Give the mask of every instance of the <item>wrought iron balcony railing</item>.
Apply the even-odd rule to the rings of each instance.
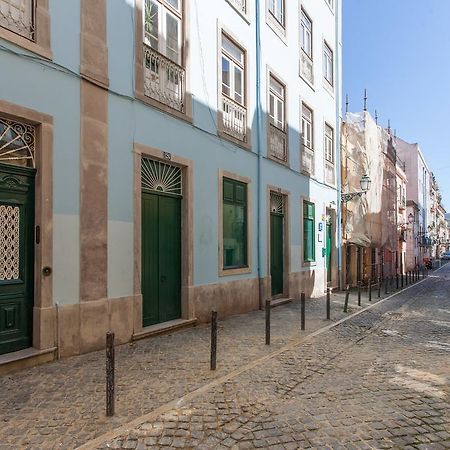
[[[144,43],[144,94],[149,97],[177,111],[184,112],[185,104],[185,77],[186,79],[185,69],[150,47]]]
[[[244,14],[246,13],[246,0],[229,0],[232,5],[240,12]]]
[[[245,107],[225,96],[222,96],[222,104],[223,126],[223,131],[227,134],[245,143],[247,139],[247,111]]]
[[[300,56],[300,72],[302,77],[306,79],[309,83],[314,84],[313,62],[311,58],[302,50],[301,49]]]
[[[335,185],[335,165],[331,162],[326,160],[325,163],[325,182],[330,185]]]
[[[269,127],[269,152],[270,156],[274,158],[283,162],[287,162],[287,144],[286,133],[271,123]]]
[[[34,0],[0,0],[0,27],[3,27],[30,40],[34,40],[35,34],[35,18],[34,11],[35,9]]]
[[[313,176],[315,172],[315,159],[314,150],[311,149],[303,145],[302,144],[301,159],[301,170],[306,173]]]

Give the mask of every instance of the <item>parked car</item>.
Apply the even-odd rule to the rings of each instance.
[[[443,253],[441,257],[442,260],[450,260],[450,251],[447,251]]]

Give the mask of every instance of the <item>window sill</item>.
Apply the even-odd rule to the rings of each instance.
[[[232,0],[226,0],[229,5],[234,9],[236,13],[240,15],[243,20],[244,20],[249,26],[251,22],[250,20],[250,16],[248,11],[245,13],[244,13],[237,8],[234,4]]]
[[[251,273],[251,267],[244,267],[240,268],[232,268],[228,269],[222,268],[219,271],[219,275],[220,277],[238,275]]]
[[[5,28],[0,27],[0,38],[5,40],[26,50],[42,57],[48,60],[52,60],[53,56],[50,48],[44,47],[40,45]]]
[[[329,83],[326,79],[323,79],[323,86],[324,88],[333,99],[335,98],[335,93],[334,86]]]
[[[287,46],[286,28],[281,25],[276,19],[272,17],[270,13],[267,10],[266,21],[266,22],[269,27],[283,43]]]
[[[299,72],[299,76],[311,89],[311,90],[315,92],[315,88],[313,84],[306,78],[302,75],[301,71]]]
[[[218,137],[227,141],[245,150],[251,150],[251,143],[249,142],[240,141],[239,139],[235,138],[221,130],[218,130]],[[250,131],[251,130],[247,129],[247,136],[249,136]]]

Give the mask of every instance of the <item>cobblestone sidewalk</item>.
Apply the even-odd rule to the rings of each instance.
[[[272,312],[272,346],[264,346],[264,312],[260,311],[230,318],[219,322],[218,369],[215,373],[209,370],[209,327],[203,326],[118,347],[116,351],[116,416],[111,419],[105,417],[104,351],[63,360],[10,375],[0,377],[0,449],[32,448],[37,449],[72,449],[110,430],[146,414],[167,403],[199,388],[259,358],[263,357],[297,339],[327,325],[325,319],[325,298],[307,301],[307,331],[300,332],[299,303],[295,302],[275,308]],[[341,309],[345,297],[341,294],[332,294],[332,321],[336,321],[345,316]],[[357,310],[356,295],[352,294],[349,313]],[[367,292],[363,292],[362,306],[368,306]],[[372,300],[377,300],[375,291]]]
[[[165,449],[169,448],[222,449],[248,449],[259,448],[282,449],[450,449],[450,272],[448,268],[422,284],[317,336],[290,348],[189,400],[185,400],[156,417],[150,416],[115,439],[87,448],[110,449]]]

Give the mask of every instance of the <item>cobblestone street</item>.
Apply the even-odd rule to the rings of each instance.
[[[307,301],[307,331],[299,332],[299,305],[296,301],[272,310],[272,346],[264,346],[264,313],[260,311],[227,319],[219,323],[218,371],[209,372],[209,327],[203,326],[118,347],[116,351],[116,417],[108,420],[104,414],[104,352],[98,352],[45,365],[0,378],[0,448],[72,449],[100,436],[97,441],[87,444],[89,448],[143,449],[148,448],[306,448],[409,448],[447,448],[450,444],[449,390],[450,310],[449,305],[450,267],[445,267],[432,277],[375,307],[316,335],[310,334],[326,326],[324,298]],[[333,294],[332,313],[333,323],[346,316],[342,311],[343,294]],[[358,311],[356,295],[352,294],[349,314]],[[363,307],[369,304],[365,292],[362,301]]]

